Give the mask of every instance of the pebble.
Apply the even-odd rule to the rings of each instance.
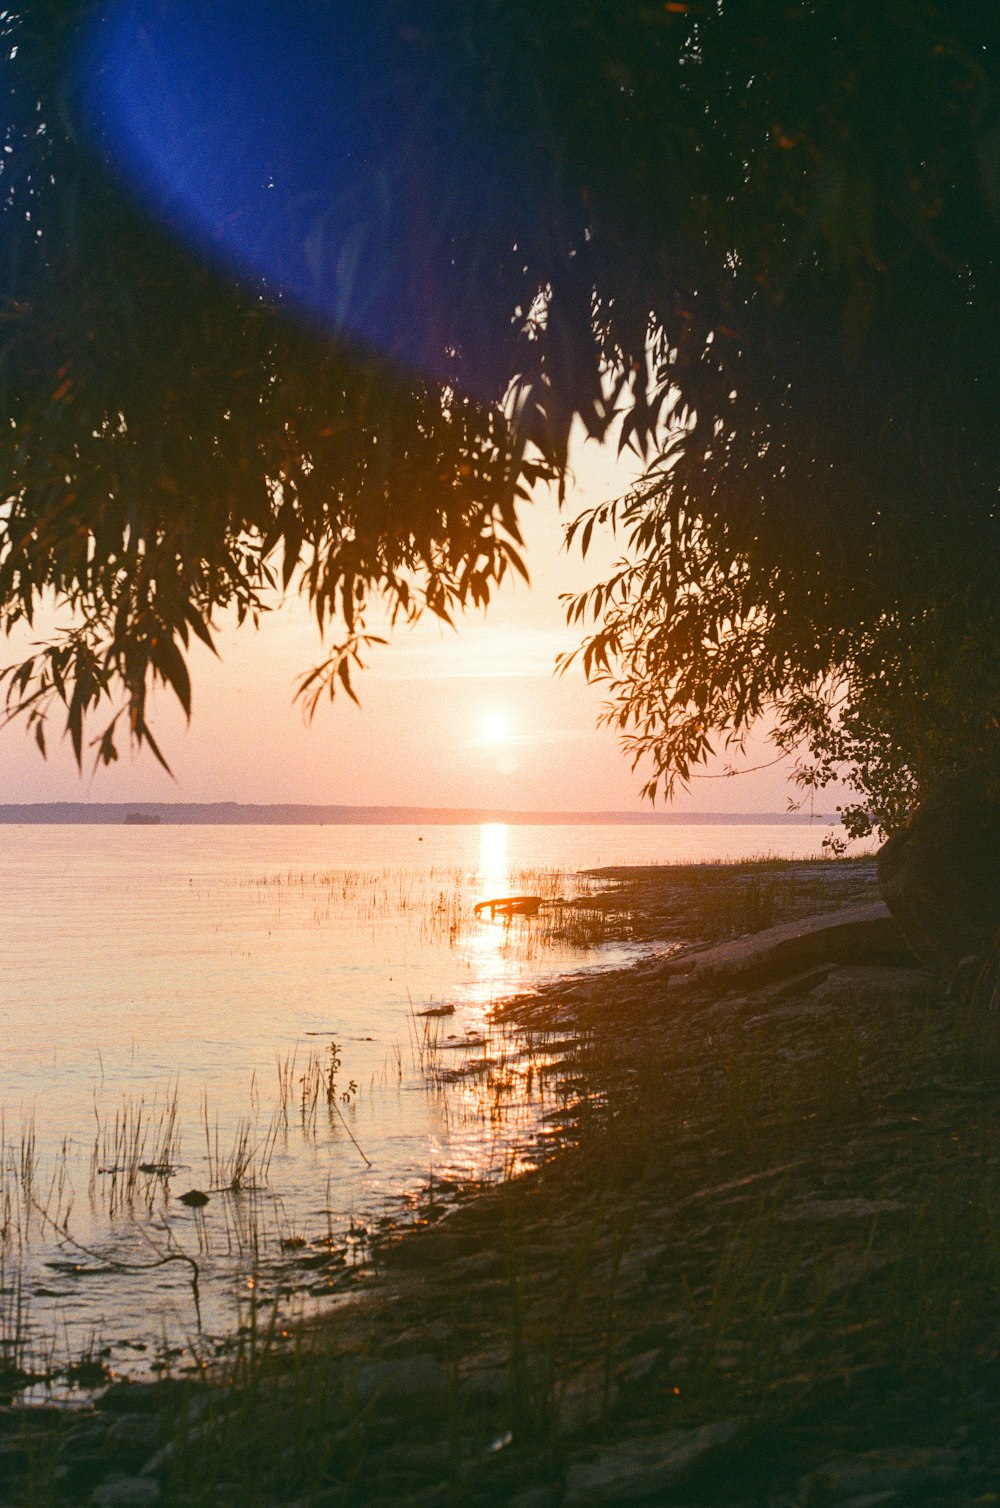
[[[203,1191],[195,1189],[191,1189],[178,1196],[178,1202],[186,1205],[192,1208],[203,1208],[209,1201],[209,1195]]]

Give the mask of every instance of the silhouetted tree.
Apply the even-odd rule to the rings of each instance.
[[[632,545],[620,574],[570,606],[575,618],[597,617],[582,658],[611,681],[612,713],[636,758],[652,758],[651,795],[774,708],[781,738],[811,743],[820,780],[831,759],[883,736],[904,782],[883,808],[891,825],[900,788],[997,739],[998,212],[1000,176],[996,14],[987,0],[698,4],[580,3],[384,4],[367,17],[340,5],[240,6],[214,0],[198,11],[215,56],[230,60],[226,86],[207,91],[199,67],[167,67],[198,44],[169,6],[48,7],[6,13],[13,109],[2,178],[7,330],[1,369],[7,494],[0,590],[8,627],[52,590],[77,612],[79,625],[7,677],[10,700],[41,728],[51,698],[64,702],[78,752],[86,712],[124,689],[133,735],[146,738],[145,689],[158,676],[188,700],[182,649],[227,604],[252,617],[274,567],[344,628],[313,689],[348,679],[372,593],[405,614],[483,600],[517,552],[516,502],[538,476],[564,473],[572,425],[637,446],[651,465],[634,494],[580,522],[580,541],[614,518]],[[234,209],[214,199],[195,239],[175,200],[145,208],[122,169],[107,111],[92,96],[112,57],[139,90],[170,102],[186,183],[228,158]],[[281,58],[303,76],[292,104]],[[99,755],[113,757],[114,727],[100,738]]]

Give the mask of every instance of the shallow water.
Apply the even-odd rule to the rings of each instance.
[[[270,1294],[282,1285],[342,1290],[370,1220],[403,1204],[432,1175],[439,1189],[495,1175],[524,1156],[551,1102],[543,1071],[524,1094],[514,1045],[488,1039],[490,1002],[570,969],[618,966],[631,955],[628,943],[595,943],[585,923],[560,938],[554,912],[508,924],[474,918],[475,900],[520,889],[566,898],[586,891],[578,870],[612,864],[817,854],[825,828],[808,826],[534,827],[0,827],[0,891],[3,903],[0,1240],[0,1349],[10,1361],[26,1331],[57,1359],[108,1344],[115,1370],[144,1369],[168,1347],[186,1347],[197,1330],[188,1263],[148,1264],[182,1252],[199,1263],[201,1320],[208,1335],[233,1329],[250,1293]],[[493,1066],[458,1081],[448,1070],[470,1058]],[[192,1188],[209,1192],[208,1205],[189,1209],[177,1197]],[[455,1011],[438,1019],[417,1014],[443,1005]],[[325,1247],[337,1260],[322,1268]]]

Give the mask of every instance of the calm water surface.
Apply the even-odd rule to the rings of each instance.
[[[538,827],[0,827],[0,892],[3,909],[0,1087],[3,1153],[0,1193],[0,1352],[25,1331],[70,1356],[106,1343],[116,1370],[145,1370],[173,1346],[186,1350],[195,1324],[187,1266],[175,1262],[143,1273],[123,1270],[181,1251],[198,1260],[205,1332],[220,1336],[237,1323],[249,1292],[276,1292],[301,1256],[363,1245],[366,1221],[404,1204],[431,1174],[439,1185],[495,1175],[523,1155],[549,1106],[539,1093],[500,1104],[482,1077],[441,1086],[449,1065],[485,1055],[490,1002],[563,972],[625,963],[629,947],[552,941],[539,921],[478,922],[474,901],[518,889],[569,897],[586,889],[579,870],[605,865],[818,854],[825,827],[817,826]],[[193,1187],[211,1195],[204,1209],[187,1208],[177,1197]],[[453,1005],[455,1013],[429,1023],[420,1010]],[[172,1125],[165,1166],[139,1174],[159,1158]]]

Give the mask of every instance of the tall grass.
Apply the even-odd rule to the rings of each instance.
[[[103,1180],[102,1192],[111,1216],[133,1208],[140,1197],[149,1209],[162,1191],[162,1182],[173,1174],[180,1155],[180,1139],[178,1121],[178,1091],[175,1083],[167,1089],[163,1104],[154,1099],[148,1104],[143,1096],[126,1095],[110,1116],[102,1115],[95,1092],[94,1105],[95,1131],[90,1165],[89,1188],[92,1200],[96,1199],[98,1181]]]
[[[218,1192],[240,1193],[266,1186],[276,1142],[282,1123],[280,1106],[276,1107],[266,1128],[260,1132],[252,1115],[239,1118],[229,1140],[222,1140],[218,1115],[212,1118],[207,1093],[202,1100],[202,1123],[208,1181],[212,1189]]]
[[[344,1117],[360,1091],[342,1066],[340,1048],[334,1043],[279,1054],[272,1102],[252,1083],[247,1113],[223,1120],[205,1097],[189,1164],[184,1164],[177,1084],[162,1097],[127,1096],[109,1109],[96,1106],[88,1182],[92,1219],[101,1216],[122,1229],[155,1213],[157,1226],[207,1259],[234,1258],[254,1282],[276,1284],[277,1259],[322,1258],[347,1240],[341,1233],[310,1231],[297,1212],[288,1216],[271,1186],[275,1153],[294,1132],[312,1144],[326,1130],[355,1137]],[[462,1017],[423,1018],[411,1009],[407,1043],[391,1043],[383,1075],[385,1088],[404,1082],[408,1067],[428,1084],[439,1104],[442,1123],[458,1135],[466,1125],[496,1129],[496,1139],[483,1161],[484,1171],[520,1143],[509,1164],[519,1169],[545,1155],[544,1147],[525,1153],[542,1123],[547,1145],[577,1140],[598,1186],[657,1163],[659,1139],[686,1136],[691,1077],[656,1045],[637,1053],[634,1042],[595,1030],[530,1027],[500,1013],[477,1014],[474,1032],[462,1029]],[[549,947],[586,947],[635,932],[642,907],[623,893],[612,907],[600,901],[598,879],[575,886],[567,876],[532,870],[510,876],[510,889],[541,895],[546,904],[537,917],[477,922],[468,911],[469,876],[443,872],[430,900],[404,873],[284,875],[261,883],[270,904],[292,890],[314,896],[313,921],[321,922],[331,908],[351,907],[360,924],[389,905],[418,917],[422,933],[451,945],[468,936],[482,936],[515,960],[530,960]],[[691,1037],[681,1054],[703,1074],[695,1103],[702,1104],[711,1085],[712,1113],[730,1156],[752,1156],[762,1127],[817,1092],[808,1063],[820,1057],[836,1066],[826,1093],[831,1116],[851,1110],[866,1044],[816,1026],[816,1040],[776,1078],[770,1045],[747,1034]],[[70,1148],[43,1170],[30,1118],[4,1152],[0,1204],[0,1244],[15,1260],[29,1241],[32,1212],[72,1231],[74,1208]],[[739,902],[741,923],[761,922],[787,909],[780,875],[761,868]],[[539,1418],[557,1414],[567,1384],[544,1356],[529,1365],[551,1395],[529,1408]],[[213,1196],[208,1213],[179,1221],[175,1196],[188,1180]],[[600,1350],[604,1372],[609,1373],[617,1276],[597,1306],[606,1316]],[[619,1244],[611,1267],[616,1275],[628,1266],[630,1217],[624,1206]],[[579,1328],[573,1302],[551,1353],[558,1358]],[[532,1347],[530,1325],[519,1343]],[[431,1218],[422,1206],[417,1223]]]

